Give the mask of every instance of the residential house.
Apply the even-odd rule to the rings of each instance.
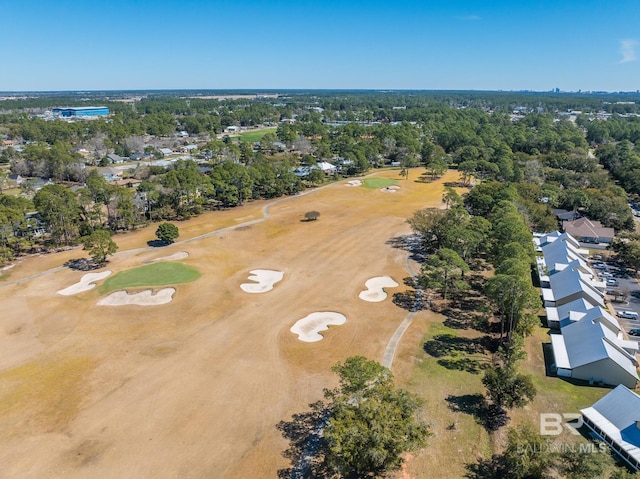
[[[184,153],[191,153],[198,149],[198,145],[194,144],[188,144],[190,145],[185,145],[180,147],[180,150]]]
[[[592,384],[624,385],[634,389],[639,379],[637,372],[638,362],[634,356],[638,349],[638,343],[634,341],[626,341],[620,338],[621,332],[616,333],[614,326],[596,310],[592,315],[588,313],[581,319],[563,328],[561,334],[550,334],[551,342],[558,376],[584,380]],[[591,319],[591,316],[601,316],[597,319]]]
[[[120,164],[125,162],[126,158],[113,153],[105,155],[110,164]]]
[[[565,233],[555,236],[548,236],[539,238],[537,250],[544,254],[536,258],[541,287],[549,287],[549,276],[565,268],[569,264],[578,261],[579,265],[584,268],[588,268],[586,258],[588,254],[588,250],[580,249],[579,244],[575,239]]]
[[[577,316],[581,313],[585,313],[596,306],[582,298],[559,306],[551,306],[545,308],[547,320],[547,327],[554,329],[558,329],[565,325],[569,324],[573,321],[577,320],[581,317]]]
[[[579,248],[579,244],[571,234],[555,232],[547,235],[538,235],[534,240],[537,251],[543,254],[536,259],[549,328],[561,328],[559,333],[552,333],[550,337],[555,361],[554,366],[558,376],[582,379],[590,382],[614,385],[623,384],[634,388],[638,380],[636,354],[638,350],[638,342],[624,340],[620,323],[605,309],[604,298],[605,283],[596,279],[586,260],[588,252]]]
[[[40,190],[45,186],[51,185],[55,184],[54,181],[49,178],[30,178],[26,181],[31,184],[30,185],[32,189],[36,192]]]
[[[603,227],[599,221],[592,221],[584,217],[571,221],[567,221],[563,222],[563,227],[564,231],[580,241],[590,243],[610,243],[615,235],[615,230],[612,228]]]
[[[293,169],[293,173],[299,178],[303,178],[309,175],[311,168],[307,166],[303,166]]]
[[[174,154],[173,150],[169,148],[159,148],[158,150],[164,157]]]
[[[27,179],[18,174],[8,174],[7,177],[10,183],[16,186],[21,186],[26,180]]]
[[[122,175],[122,171],[114,168],[105,167],[98,169],[99,174],[108,182],[116,181],[120,180]]]
[[[581,410],[584,425],[609,445],[611,449],[636,471],[640,471],[640,396],[621,384],[614,389],[590,407]]]
[[[317,163],[317,167],[327,175],[335,175],[337,171],[337,170],[336,166],[332,164],[325,161],[321,161]]]
[[[133,188],[138,186],[142,181],[138,179],[130,178],[126,178],[128,179],[120,179],[112,181],[109,181],[109,184],[116,186],[123,186],[129,188]]]
[[[549,288],[542,288],[542,294],[545,307],[556,307],[576,300],[582,298],[594,306],[600,306],[604,307],[603,293],[596,288],[593,283],[593,275],[588,268],[583,267],[577,260],[562,270],[557,272],[549,277]]]

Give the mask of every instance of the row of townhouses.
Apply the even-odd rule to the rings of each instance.
[[[599,280],[587,262],[588,251],[581,248],[577,240],[568,233],[553,233],[534,237],[537,251],[543,254],[537,257],[537,265],[550,334],[554,360],[553,368],[558,376],[583,380],[596,384],[616,386],[613,390],[590,407],[582,410],[583,422],[593,433],[604,441],[625,461],[636,470],[640,470],[640,397],[633,391],[638,381],[637,362],[638,343],[624,339],[623,331],[618,321],[607,309],[605,302],[606,283]]]

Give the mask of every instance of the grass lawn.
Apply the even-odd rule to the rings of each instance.
[[[278,128],[269,128],[255,131],[250,131],[241,133],[239,137],[240,141],[253,143],[261,140],[263,136],[269,133],[275,133]]]
[[[589,386],[586,382],[572,381],[546,375],[543,344],[550,343],[547,328],[538,327],[526,341],[527,357],[518,363],[519,372],[531,375],[537,391],[534,401],[525,407],[508,411],[510,419],[507,425],[492,434],[488,433],[479,420],[481,413],[477,406],[485,390],[481,382],[485,369],[490,363],[490,353],[477,346],[483,334],[471,329],[451,329],[438,320],[430,325],[421,344],[421,351],[416,351],[416,364],[406,387],[426,400],[423,415],[432,424],[431,431],[435,434],[429,439],[426,450],[412,459],[409,469],[417,477],[459,478],[466,474],[464,463],[473,463],[480,457],[488,458],[493,453],[501,452],[508,429],[523,424],[530,424],[535,430],[539,427],[540,413],[579,413],[580,409],[590,406],[610,391],[607,387]],[[563,442],[585,442],[585,438],[564,432],[556,441]]]
[[[23,191],[21,188],[7,188],[9,189],[4,189],[2,192],[2,194],[10,196],[20,196]]]
[[[416,365],[407,387],[425,400],[424,416],[431,425],[433,436],[429,438],[425,452],[416,456],[412,461],[410,471],[415,473],[412,477],[458,478],[465,476],[465,462],[474,462],[477,457],[490,456],[492,452],[492,442],[490,436],[473,413],[476,403],[485,390],[482,384],[483,366],[489,362],[489,356],[481,351],[470,353],[462,351],[483,335],[473,330],[458,330],[446,327],[440,321],[431,324],[422,342]],[[435,344],[443,346],[442,348],[427,346]],[[433,354],[427,353],[424,349],[429,349]],[[444,338],[444,343],[437,339]]]
[[[518,364],[521,372],[532,375],[533,382],[537,389],[537,395],[534,401],[526,408],[522,410],[515,410],[511,415],[519,422],[529,422],[537,428],[540,413],[578,413],[580,409],[590,406],[610,391],[608,387],[589,386],[586,381],[573,381],[553,376],[546,375],[543,345],[551,342],[547,328],[540,327],[535,329],[531,337],[527,338],[526,343],[527,357]]]
[[[196,269],[179,263],[171,262],[160,262],[147,265],[121,272],[109,278],[98,289],[98,293],[103,294],[117,290],[128,288],[160,286],[164,286],[185,283],[193,281],[199,278],[200,274]]]
[[[379,178],[375,177],[373,178],[368,178],[364,179],[363,184],[364,188],[376,189],[385,187],[397,184],[397,180],[386,178]]]

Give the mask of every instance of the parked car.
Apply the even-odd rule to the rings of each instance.
[[[631,311],[618,311],[617,314],[618,317],[623,318],[637,320],[639,316],[637,312]]]
[[[640,329],[633,329],[629,330],[628,334],[632,336],[640,336]]]
[[[606,284],[608,286],[618,286],[619,284],[617,280],[613,279],[607,279]]]
[[[604,270],[606,269],[606,265],[602,263],[595,263],[594,265],[593,263],[593,268],[597,269]]]

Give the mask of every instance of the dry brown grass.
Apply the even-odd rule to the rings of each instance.
[[[390,274],[401,286],[389,293],[404,290],[406,253],[386,243],[392,237],[411,232],[405,221],[417,208],[440,205],[444,182],[456,178],[454,171],[432,185],[414,182],[422,170],[413,170],[409,181],[399,180],[400,190],[393,194],[362,188],[346,188],[342,183],[273,204],[268,221],[188,243],[154,250],[146,249],[146,241],[154,239],[154,226],[116,237],[121,252],[113,257],[106,268],[116,272],[141,265],[144,261],[180,251],[190,252],[184,263],[197,268],[203,275],[195,282],[178,286],[172,303],[155,307],[128,306],[115,308],[95,306],[100,294],[95,290],[65,298],[55,292],[75,282],[85,273],[62,269],[17,285],[0,287],[4,313],[0,329],[0,398],[10,399],[0,407],[0,425],[13,434],[0,437],[0,471],[8,477],[223,477],[228,478],[271,477],[288,463],[280,454],[288,445],[274,426],[323,396],[322,389],[335,385],[330,366],[356,353],[381,361],[388,339],[407,313],[388,300],[376,304],[357,299],[366,279]],[[231,210],[207,214],[179,224],[181,240],[261,217],[266,202],[256,202]],[[347,316],[347,323],[324,332],[324,341],[303,344],[288,330],[295,321],[313,311],[337,311]],[[401,382],[411,377],[416,346],[433,317],[423,311],[408,330],[397,353],[394,370]],[[79,249],[22,260],[11,272],[11,280],[27,277],[86,255]],[[284,278],[269,294],[247,295],[239,287],[252,269],[283,270]],[[322,213],[318,222],[300,222],[309,209]],[[376,173],[379,177],[399,178],[397,170]],[[429,379],[437,389],[437,377]]]

